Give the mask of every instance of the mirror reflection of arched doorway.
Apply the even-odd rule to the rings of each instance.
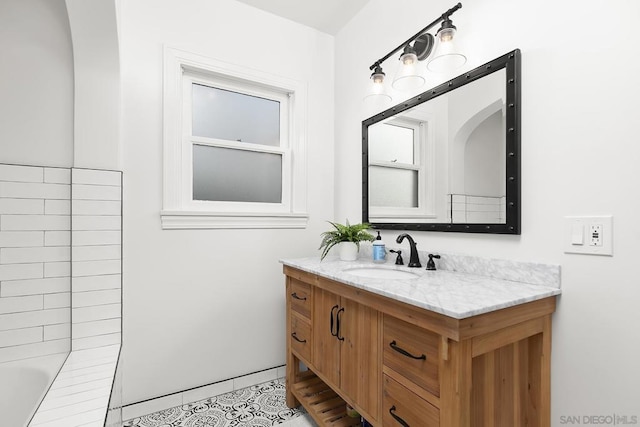
[[[479,111],[463,123],[453,138],[451,148],[452,163],[451,174],[450,215],[452,222],[492,223],[505,222],[505,186],[504,182],[505,170],[505,136],[503,131],[505,124],[504,105],[501,98]]]

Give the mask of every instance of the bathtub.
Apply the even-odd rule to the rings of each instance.
[[[37,408],[67,357],[67,354],[56,354],[58,355],[45,356],[10,362],[0,363],[0,413],[2,417],[0,424],[7,427],[26,427]]]

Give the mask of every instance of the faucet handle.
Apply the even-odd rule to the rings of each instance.
[[[435,271],[436,269],[435,263],[433,260],[433,258],[440,259],[441,257],[440,255],[432,254],[428,254],[429,260],[428,259],[426,270],[428,270]]]
[[[397,255],[395,263],[397,265],[404,265],[403,259],[401,255],[402,251],[400,250],[395,250],[391,249],[390,252],[392,253],[396,253]]]

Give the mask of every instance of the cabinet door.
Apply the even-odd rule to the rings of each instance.
[[[380,366],[379,361],[380,356],[378,311],[345,298],[341,299],[341,309],[345,308],[338,315],[340,325],[339,336],[344,339],[341,343],[341,373],[340,384],[341,388],[352,400],[358,404],[373,417],[378,417],[379,387]]]
[[[337,330],[336,314],[340,306],[340,297],[332,293],[318,288],[314,288],[313,293],[313,302],[314,306],[313,313],[312,329],[313,341],[313,358],[314,364],[319,373],[323,375],[336,386],[340,386],[340,341],[331,333]]]

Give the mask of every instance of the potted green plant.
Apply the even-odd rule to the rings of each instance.
[[[360,242],[365,241],[373,241],[375,237],[366,231],[371,225],[364,223],[350,225],[347,219],[345,225],[328,221],[335,229],[321,233],[322,239],[319,249],[322,249],[321,259],[324,259],[332,247],[340,243],[340,260],[352,261],[356,259],[359,248]]]

